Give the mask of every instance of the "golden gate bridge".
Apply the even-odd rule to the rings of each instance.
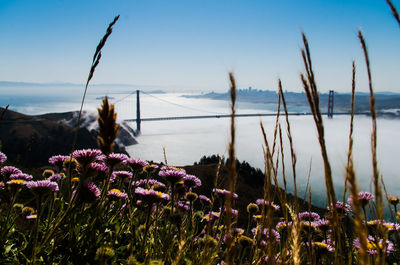
[[[123,121],[136,123],[136,134],[140,134],[142,122],[156,121],[179,120],[201,119],[220,118],[227,118],[231,117],[231,114],[215,113],[207,115],[176,116],[153,117],[147,118],[141,118],[140,97],[141,93],[151,96],[161,101],[184,108],[194,110],[212,113],[212,112],[205,110],[196,109],[168,101],[155,96],[150,93],[145,92],[140,90],[137,90],[114,102],[114,106],[115,105],[136,94],[136,118],[123,119]],[[328,111],[321,114],[326,115],[330,118],[333,118],[333,115],[349,115],[349,112],[340,112],[334,113],[333,109],[334,103],[334,91],[330,89],[329,93],[328,104]],[[241,113],[239,114],[235,114],[235,117],[253,117],[276,116],[278,113]],[[288,112],[288,115],[293,116],[310,116],[313,114],[310,112]]]

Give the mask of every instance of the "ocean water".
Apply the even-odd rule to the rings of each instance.
[[[192,164],[204,155],[220,154],[226,156],[229,140],[229,119],[225,118],[213,119],[179,120],[142,122],[140,135],[137,139],[138,145],[127,146],[127,151],[134,157],[157,162],[164,161],[163,148],[165,149],[167,160],[170,165],[182,166]],[[297,162],[296,167],[299,194],[303,197],[308,181],[312,189],[313,203],[324,207],[326,197],[323,165],[315,127],[312,117],[308,116],[289,116]],[[225,114],[229,113],[229,102],[205,99],[183,98],[180,94],[169,93],[165,94],[141,94],[141,118],[194,115]],[[399,169],[400,145],[398,138],[400,127],[400,120],[378,119],[378,143],[377,147],[379,171],[382,175],[389,194],[400,195]],[[275,117],[236,118],[236,154],[239,160],[246,161],[255,167],[264,169],[263,151],[263,139],[260,127],[261,121],[266,129],[268,140],[272,146]],[[348,148],[349,116],[336,116],[332,119],[324,118],[325,136],[329,159],[333,170],[334,183],[337,197],[341,198],[343,193],[344,175]],[[365,191],[372,191],[371,144],[370,140],[372,124],[370,118],[366,116],[356,116],[354,123],[354,162],[357,180],[361,189]],[[36,114],[50,112],[61,112],[80,109],[80,97],[71,98],[70,100],[64,101],[48,99],[24,101],[10,108],[28,114]],[[118,94],[108,94],[113,98],[110,102],[116,102],[116,110],[120,121],[125,119],[136,118],[136,95]],[[289,145],[286,134],[286,124],[283,115],[280,120],[283,129],[286,173],[289,191],[293,190]],[[261,104],[239,103],[237,113],[265,113],[274,111],[274,106]],[[96,98],[103,95],[92,92],[88,96],[83,109],[94,113],[102,102]],[[280,164],[278,179],[282,185]],[[136,123],[130,123],[132,127],[136,129]]]

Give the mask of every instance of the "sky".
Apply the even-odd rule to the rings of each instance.
[[[354,59],[357,66],[357,91],[368,92],[368,86],[363,55],[357,35],[357,30],[361,29],[367,42],[375,91],[400,91],[400,30],[384,0],[177,0],[48,0],[0,0],[0,81],[47,83],[85,83],[96,46],[104,34],[109,24],[118,13],[120,17],[102,52],[102,58],[92,80],[93,84],[129,84],[142,87],[176,91],[186,90],[202,92],[209,91],[226,91],[228,87],[228,72],[234,72],[239,88],[276,89],[278,77],[282,79],[284,90],[302,92],[299,74],[304,71],[300,51],[302,45],[301,32],[304,31],[309,41],[315,74],[320,91],[325,92],[331,89],[340,92],[349,92],[351,83],[351,64]],[[394,2],[400,10],[400,1]]]

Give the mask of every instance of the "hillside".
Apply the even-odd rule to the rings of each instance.
[[[74,134],[74,125],[77,119],[77,112],[58,113],[33,116],[23,114],[9,110],[7,110],[0,124],[0,132],[1,148],[2,152],[6,153],[10,162],[26,167],[39,167],[47,164],[50,156],[57,154],[67,154],[71,152],[72,145]],[[97,148],[97,139],[96,120],[95,116],[84,114],[82,120],[81,126],[78,132],[78,139],[76,145],[76,149],[85,148]],[[136,142],[131,133],[127,130],[125,126],[121,126],[120,133],[115,149],[116,152],[125,152],[125,145],[135,144]],[[0,112],[2,112],[3,108],[0,108]]]

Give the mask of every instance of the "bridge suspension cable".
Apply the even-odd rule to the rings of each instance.
[[[140,91],[141,93],[147,95],[165,103],[166,103],[194,111],[206,113],[222,115],[226,115],[227,113],[218,112],[210,111],[205,110],[187,106],[183,105],[174,102],[168,101],[170,100],[163,99],[154,95],[150,93],[145,92],[141,90]],[[136,93],[136,91],[133,91],[124,97],[120,99],[115,101],[114,104],[116,104],[122,101]]]

